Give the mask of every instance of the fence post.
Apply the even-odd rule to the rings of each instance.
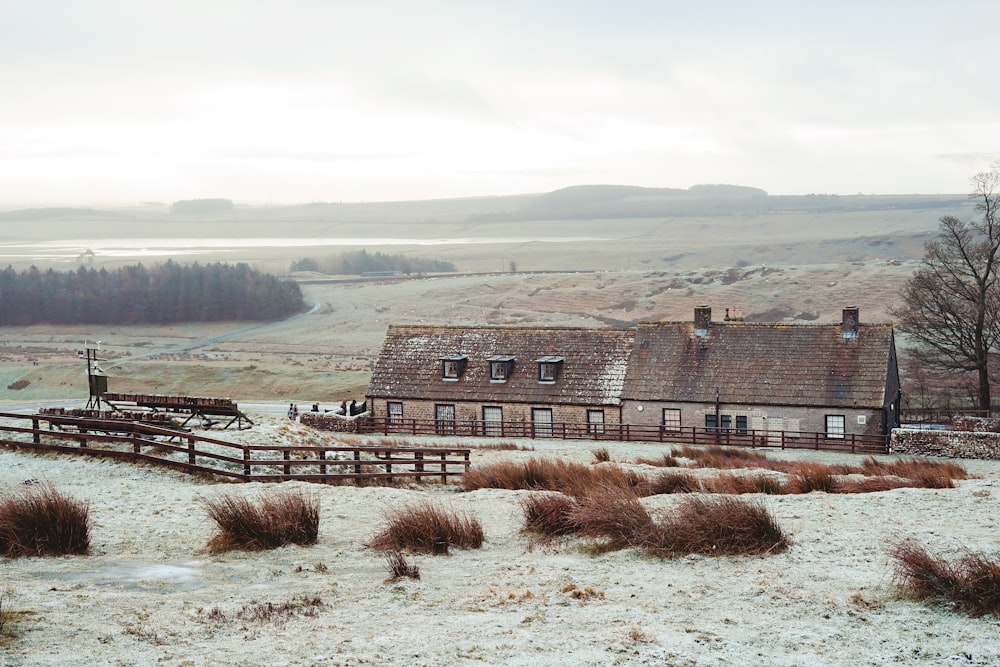
[[[354,468],[355,469],[356,481],[360,479],[361,474],[360,455],[360,450],[355,448],[354,453],[354,459],[356,462]]]
[[[423,456],[423,451],[415,451],[414,454],[415,463],[414,465],[415,471],[419,473],[424,471]],[[418,483],[422,480],[422,476],[418,474],[415,479]]]
[[[443,452],[440,454],[441,462],[441,483],[446,485],[447,481],[447,452]]]
[[[243,448],[244,471],[244,475],[249,479],[251,474],[250,455],[250,451],[246,444]]]
[[[33,439],[33,444],[40,444],[40,423],[38,419],[34,418],[32,419]]]
[[[188,460],[189,464],[194,465],[196,464],[195,441],[193,437],[188,437]]]
[[[319,457],[322,462],[326,460],[327,449],[321,449],[319,453]],[[327,471],[327,467],[325,463],[320,464],[320,475],[326,475]]]
[[[133,451],[134,454],[139,454],[141,450],[141,446],[139,440],[138,433],[133,429],[130,435],[130,440],[132,441]]]
[[[393,453],[391,448],[386,450],[386,457],[385,470],[387,474],[387,481],[391,484],[393,480],[392,474],[392,465],[391,460]]]

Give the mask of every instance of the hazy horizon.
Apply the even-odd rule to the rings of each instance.
[[[417,5],[391,0],[363,4],[296,0],[137,2],[42,0],[9,6],[0,51],[5,93],[0,109],[0,207],[122,205],[220,197],[240,203],[391,202],[541,193],[580,184],[616,184],[676,188],[722,183],[761,188],[771,194],[949,194],[969,191],[969,178],[1000,158],[1000,93],[994,85],[992,45],[1000,4],[969,0],[952,3],[843,3],[815,8],[784,0],[752,5],[727,1],[709,6],[636,0],[613,4],[564,1],[456,3],[433,0]]]

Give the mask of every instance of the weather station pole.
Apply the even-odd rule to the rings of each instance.
[[[99,365],[98,353],[100,349],[101,341],[92,344],[86,340],[83,349],[77,350],[77,356],[86,359],[87,369],[89,399],[85,409],[92,409],[99,410],[103,395],[107,390],[107,377]]]

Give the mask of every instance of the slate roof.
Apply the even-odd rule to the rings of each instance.
[[[884,405],[887,377],[895,358],[892,326],[888,324],[860,324],[855,338],[845,339],[841,332],[841,324],[812,325],[765,324],[737,322],[711,323],[705,338],[695,338],[693,322],[640,322],[637,328],[623,393],[625,400],[661,400],[710,403],[715,401],[717,387],[721,402],[766,405],[845,407],[880,407]]]
[[[619,406],[635,330],[517,327],[452,327],[397,325],[389,327],[367,391],[369,398],[416,399],[445,401],[506,402]],[[516,359],[506,382],[490,381],[488,358],[508,355]],[[457,381],[442,380],[441,360],[452,355],[468,356],[461,378]],[[539,383],[537,361],[547,357],[561,357],[556,383]]]

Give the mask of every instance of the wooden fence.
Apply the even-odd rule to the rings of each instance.
[[[272,482],[296,480],[324,483],[340,483],[346,481],[362,484],[367,481],[435,478],[446,484],[449,477],[464,475],[470,464],[469,448],[392,446],[275,446],[234,443],[145,423],[48,415],[0,414],[0,446],[48,451],[60,451],[161,465],[192,474],[203,474],[247,482]]]
[[[395,434],[499,437],[576,439],[655,442],[683,444],[847,451],[854,453],[888,453],[889,436],[845,434],[836,438],[825,433],[712,428],[654,426],[607,423],[603,424],[556,422],[540,423],[525,421],[434,420],[371,417],[358,427],[359,432]]]

